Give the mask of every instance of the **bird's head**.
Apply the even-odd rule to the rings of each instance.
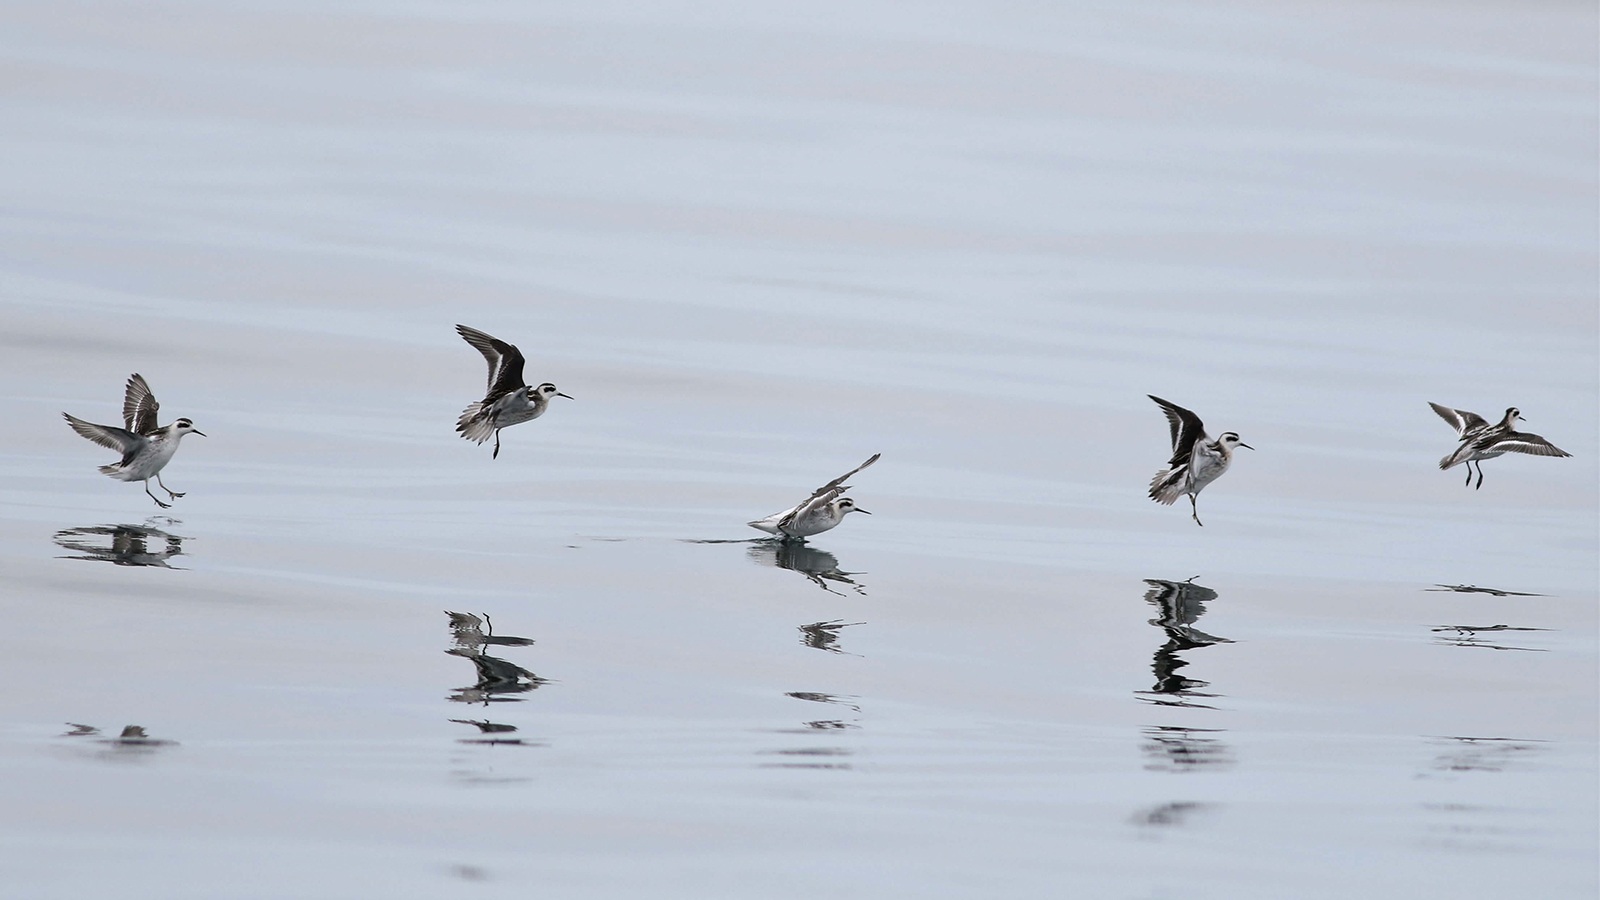
[[[203,436],[207,436],[202,432],[198,431],[191,420],[187,418],[179,418],[174,424],[175,433],[180,437],[191,433]]]
[[[1244,447],[1250,449],[1256,449],[1244,443],[1238,434],[1233,432],[1225,432],[1219,439],[1219,443],[1230,451],[1235,447]]]
[[[529,399],[533,400],[540,396],[547,398],[554,396],[558,396],[573,400],[573,398],[559,391],[555,385],[547,382],[529,390]]]
[[[857,507],[851,498],[845,497],[836,502],[841,517],[851,512],[858,512],[871,515],[869,511]]]

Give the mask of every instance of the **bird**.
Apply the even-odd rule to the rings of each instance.
[[[159,507],[170,508],[171,504],[159,500],[149,489],[148,482],[153,476],[172,500],[186,495],[166,488],[159,475],[176,452],[183,437],[189,434],[203,435],[188,418],[179,418],[173,424],[162,427],[157,425],[158,404],[144,378],[136,372],[127,381],[123,413],[125,428],[93,424],[62,412],[70,427],[82,437],[124,454],[118,463],[99,467],[101,473],[121,481],[143,481],[146,492]]]
[[[1467,477],[1464,486],[1472,484],[1472,462],[1478,462],[1478,480],[1474,489],[1480,489],[1483,481],[1482,460],[1495,458],[1509,452],[1555,457],[1570,457],[1570,454],[1558,448],[1539,435],[1515,431],[1515,423],[1520,420],[1525,421],[1517,407],[1508,408],[1499,424],[1491,426],[1481,417],[1471,412],[1444,407],[1430,401],[1432,409],[1456,430],[1461,442],[1454,452],[1441,459],[1439,466],[1443,471],[1459,464],[1467,464]]]
[[[1147,395],[1161,408],[1169,422],[1173,451],[1173,455],[1166,468],[1157,473],[1150,484],[1149,495],[1152,500],[1169,506],[1186,493],[1191,500],[1192,516],[1198,525],[1204,524],[1198,519],[1196,497],[1205,487],[1223,474],[1231,464],[1234,447],[1254,448],[1243,442],[1237,432],[1225,432],[1216,441],[1208,441],[1201,421],[1193,412],[1154,395]]]
[[[807,500],[794,507],[747,524],[752,527],[785,540],[803,540],[807,537],[827,531],[837,526],[850,512],[872,513],[856,506],[852,499],[841,496],[851,488],[843,482],[877,461],[882,453],[876,453],[859,466],[814,491]]]
[[[460,336],[483,355],[488,365],[488,389],[483,400],[469,404],[458,419],[456,429],[464,439],[481,444],[493,436],[496,443],[492,457],[497,459],[500,448],[499,429],[537,418],[544,413],[552,396],[574,399],[547,382],[531,388],[525,383],[523,373],[525,359],[517,347],[479,330],[458,324],[456,329]]]

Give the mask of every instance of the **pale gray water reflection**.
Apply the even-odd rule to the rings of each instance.
[[[154,527],[150,521],[143,525],[100,525],[65,529],[57,532],[53,539],[60,547],[83,555],[59,557],[65,559],[109,562],[117,566],[179,568],[169,564],[169,559],[183,554],[182,545],[187,538]],[[174,525],[179,524],[176,520],[164,519],[164,524]]]
[[[1192,626],[1205,611],[1204,603],[1217,599],[1216,591],[1194,584],[1192,578],[1185,581],[1145,579],[1149,587],[1143,598],[1158,608],[1160,614],[1148,623],[1163,628],[1167,641],[1155,651],[1152,667],[1156,680],[1152,689],[1135,692],[1141,699],[1158,705],[1214,709],[1211,705],[1195,702],[1193,698],[1212,698],[1219,695],[1199,690],[1209,686],[1209,682],[1179,674],[1179,670],[1190,665],[1179,653],[1219,643],[1232,643],[1229,639],[1207,634]]]

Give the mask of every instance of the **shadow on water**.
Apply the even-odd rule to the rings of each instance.
[[[168,560],[182,554],[182,544],[187,538],[158,529],[151,523],[178,524],[176,520],[163,518],[149,520],[145,525],[101,525],[67,529],[57,532],[53,539],[60,548],[83,555],[57,557],[59,558],[107,562],[120,566],[178,568],[169,564]]]
[[[487,655],[482,648],[486,646],[528,646],[534,643],[533,639],[493,634],[492,623],[487,615],[445,611],[449,617],[454,646],[445,652],[471,661],[475,666],[478,680],[474,685],[457,689],[450,697],[452,701],[466,703],[520,702],[521,698],[510,697],[502,695],[524,693],[535,689],[549,681],[507,660]]]
[[[1548,652],[1546,648],[1535,648],[1515,646],[1487,641],[1482,638],[1483,634],[1496,634],[1510,632],[1545,632],[1553,629],[1526,627],[1515,627],[1502,624],[1487,626],[1453,625],[1440,626],[1432,629],[1436,636],[1433,643],[1440,645],[1489,649],[1534,652]]]
[[[1167,726],[1153,726],[1143,731],[1146,742],[1141,746],[1147,758],[1145,768],[1152,771],[1189,772],[1224,769],[1234,764],[1231,748],[1220,739],[1206,735],[1225,733],[1222,729],[1204,729]]]
[[[1159,705],[1198,708],[1216,708],[1196,701],[1191,698],[1210,698],[1218,695],[1201,691],[1209,682],[1180,675],[1179,671],[1190,663],[1177,654],[1218,643],[1232,643],[1227,639],[1208,634],[1192,626],[1205,612],[1204,604],[1217,598],[1216,591],[1194,584],[1192,578],[1182,582],[1159,579],[1144,579],[1149,587],[1143,598],[1158,609],[1161,614],[1148,622],[1163,629],[1168,639],[1154,654],[1152,666],[1156,681],[1151,690],[1135,692],[1140,699]]]

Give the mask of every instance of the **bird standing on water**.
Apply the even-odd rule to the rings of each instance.
[[[747,523],[752,527],[787,540],[803,540],[809,536],[824,532],[837,526],[849,512],[871,513],[855,506],[853,499],[841,496],[851,488],[843,482],[877,461],[882,453],[876,453],[861,465],[816,490],[806,501],[794,507],[759,520]]]
[[[177,451],[181,438],[190,433],[202,435],[188,418],[180,418],[164,428],[156,425],[159,406],[144,378],[136,372],[129,379],[126,386],[123,416],[126,428],[93,424],[63,412],[63,416],[79,435],[105,447],[121,452],[123,456],[119,463],[98,467],[101,473],[118,480],[143,482],[147,494],[161,508],[170,508],[171,504],[160,501],[149,489],[148,480],[153,477],[172,500],[185,494],[171,491],[162,482],[159,474]]]
[[[1440,468],[1446,470],[1458,464],[1466,464],[1468,474],[1465,484],[1472,485],[1472,462],[1478,462],[1478,479],[1475,489],[1480,489],[1483,481],[1482,460],[1495,458],[1511,452],[1554,457],[1570,457],[1570,454],[1558,448],[1539,435],[1514,431],[1515,422],[1523,419],[1518,408],[1508,408],[1499,424],[1491,426],[1481,417],[1469,411],[1453,409],[1430,402],[1432,409],[1456,430],[1461,442],[1457,449],[1440,461]]]
[[[481,444],[493,436],[496,442],[492,458],[497,458],[500,447],[499,429],[537,418],[544,413],[552,396],[571,397],[558,391],[554,384],[544,383],[535,388],[526,385],[523,374],[525,359],[517,347],[478,330],[459,324],[455,327],[461,337],[483,355],[488,365],[488,389],[484,400],[469,404],[459,418],[456,428],[463,438]]]
[[[1150,485],[1149,497],[1159,503],[1170,505],[1186,493],[1191,500],[1192,516],[1198,525],[1204,524],[1198,519],[1196,497],[1210,483],[1222,475],[1230,467],[1234,447],[1254,448],[1244,444],[1237,433],[1225,432],[1216,441],[1208,441],[1201,421],[1193,412],[1153,395],[1146,395],[1160,406],[1169,421],[1173,450],[1173,455],[1166,468],[1157,473]]]

